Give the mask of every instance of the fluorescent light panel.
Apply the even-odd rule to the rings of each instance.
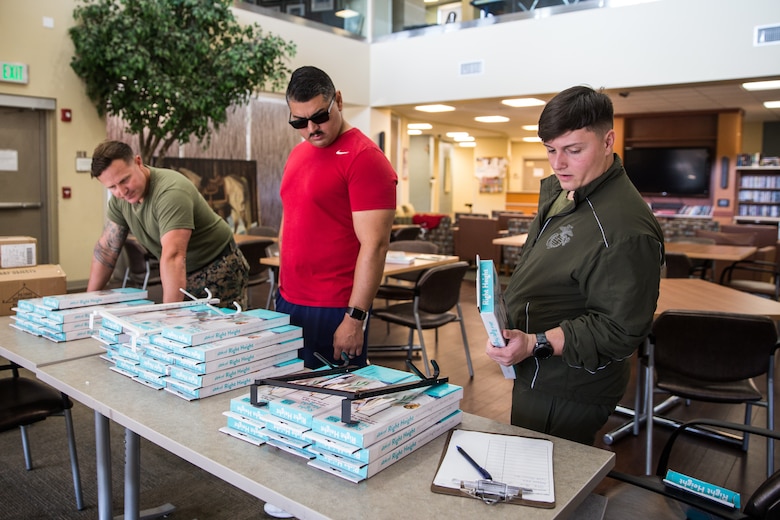
[[[351,9],[344,9],[338,11],[334,13],[336,15],[335,16],[346,19],[352,18],[360,15],[358,14],[361,14]]]
[[[423,130],[428,130],[432,129],[432,125],[428,123],[409,123],[407,126],[408,129]]]
[[[479,116],[474,118],[476,122],[487,123],[504,123],[509,121],[509,118],[504,116],[493,115],[491,116]]]
[[[513,99],[506,99],[501,101],[502,104],[515,108],[530,107],[545,105],[545,101],[535,98],[515,98]]]
[[[780,80],[770,80],[766,81],[759,81],[742,83],[742,87],[746,90],[750,91],[763,90],[769,90],[780,89]]]
[[[765,107],[771,109],[780,108],[780,100],[776,100],[778,101],[768,101],[763,103]]]
[[[523,125],[521,128],[524,130],[531,131],[538,131],[538,125]]]
[[[422,135],[422,130],[418,129],[408,129],[407,132],[408,135]]]
[[[448,112],[453,111],[456,109],[451,106],[440,104],[433,104],[431,105],[424,105],[416,106],[414,110],[431,113],[440,112]]]
[[[532,143],[541,142],[541,138],[537,137],[523,137],[522,140],[523,142],[527,142]]]

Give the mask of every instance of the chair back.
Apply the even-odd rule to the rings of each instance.
[[[391,242],[400,241],[412,241],[416,239],[420,236],[421,232],[421,226],[417,225],[411,225],[404,227],[400,228],[391,232],[390,240]]]
[[[256,226],[248,229],[247,232],[250,235],[257,236],[278,237],[278,231],[274,228],[267,226]]]
[[[690,277],[691,272],[693,265],[689,257],[683,253],[675,253],[667,252],[665,255],[665,265],[666,269],[665,274],[666,278],[686,278]]]
[[[428,269],[418,280],[416,288],[418,294],[417,303],[419,310],[434,314],[440,314],[448,311],[459,303],[462,282],[468,267],[468,263],[464,261],[458,262]]]
[[[267,267],[260,263],[260,259],[267,256],[266,250],[271,244],[275,244],[275,240],[259,238],[256,240],[246,240],[237,244],[239,248],[249,264],[250,268],[249,272],[250,284],[258,277],[267,278]]]
[[[130,280],[139,285],[145,290],[149,284],[160,284],[161,280],[159,270],[159,262],[135,237],[129,236],[125,241],[124,248],[127,264],[123,286]]]
[[[438,254],[439,246],[431,242],[420,240],[398,240],[396,241],[390,242],[388,249],[394,251],[400,251],[415,252],[429,254]]]
[[[730,382],[743,380],[767,373],[770,359],[776,347],[778,337],[776,326],[770,318],[762,316],[728,313],[674,310],[663,312],[655,321],[652,328],[655,368],[657,372],[665,370],[700,380],[718,382]]]

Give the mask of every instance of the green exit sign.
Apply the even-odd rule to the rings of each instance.
[[[28,65],[19,63],[0,62],[1,68],[1,72],[0,81],[27,84],[28,82]]]

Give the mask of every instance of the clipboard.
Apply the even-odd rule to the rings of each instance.
[[[554,485],[552,467],[552,440],[497,433],[477,432],[469,430],[455,429],[449,432],[431,487],[431,492],[478,499],[489,505],[500,503],[516,504],[542,508],[554,508],[556,504],[554,494]],[[520,481],[514,472],[493,474],[494,481],[481,479],[474,469],[457,451],[457,446],[462,444],[465,450],[470,450],[481,465],[492,471],[494,467],[486,457],[500,457],[506,455],[510,458],[520,452],[526,457],[529,451],[540,465],[529,465],[528,472],[535,475],[533,482],[539,485],[537,493],[524,491],[521,485],[524,481],[529,486],[529,480]],[[483,445],[482,451],[476,448],[467,442],[477,442]],[[502,482],[503,477],[509,477],[510,482]],[[513,451],[504,453],[503,449]],[[460,485],[455,484],[459,479]]]

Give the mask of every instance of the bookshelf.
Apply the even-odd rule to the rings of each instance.
[[[737,210],[734,220],[738,222],[756,222],[775,223],[780,222],[780,166],[742,166],[736,168],[737,178]]]

